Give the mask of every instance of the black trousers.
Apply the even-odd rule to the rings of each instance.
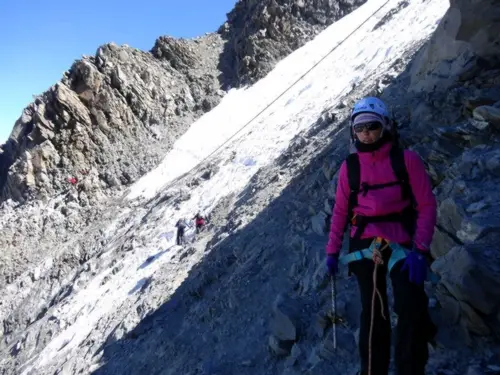
[[[390,275],[392,283],[394,298],[394,311],[399,316],[396,328],[395,359],[396,371],[397,375],[425,375],[425,368],[428,358],[428,343],[435,335],[437,330],[430,317],[428,310],[428,298],[423,287],[410,282],[408,271],[400,271],[405,260],[401,260],[393,266]],[[375,298],[374,322],[371,347],[372,353],[372,375],[387,375],[389,367],[391,342],[391,326],[387,298],[387,261],[390,255],[390,249],[386,249],[383,255],[385,259],[384,265],[378,266],[376,284],[383,301],[381,306],[379,296]],[[368,374],[369,351],[369,338],[371,318],[372,302],[374,261],[367,259],[352,262],[349,266],[351,272],[356,276],[359,286],[362,308],[360,319],[359,348],[362,375]],[[369,247],[373,239],[355,240],[351,239],[350,252]],[[386,320],[382,315],[382,306]]]
[[[184,233],[185,229],[183,227],[179,227],[177,230],[177,237],[176,239],[177,245],[182,245],[184,242]]]

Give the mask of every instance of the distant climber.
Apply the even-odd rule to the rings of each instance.
[[[201,213],[197,213],[193,218],[193,220],[195,220],[196,233],[198,234],[203,228],[205,225],[205,219],[199,214]]]
[[[176,241],[177,245],[178,245],[182,246],[185,242],[185,236],[184,238],[185,230],[187,225],[184,219],[183,220],[182,218],[178,220],[175,226],[177,227],[177,232]]]
[[[76,185],[78,181],[76,177],[68,177],[67,181],[71,184],[74,185]]]
[[[428,310],[428,299],[424,287],[430,253],[429,249],[436,221],[437,207],[430,180],[420,157],[415,152],[399,148],[397,133],[386,106],[379,98],[367,97],[356,103],[351,115],[351,143],[354,149],[340,167],[336,196],[330,228],[329,240],[326,248],[328,269],[334,280],[339,263],[348,264],[349,272],[356,276],[360,293],[362,309],[360,318],[359,351],[361,363],[361,375],[387,375],[389,370],[391,339],[391,327],[386,288],[386,274],[391,277],[394,296],[394,309],[397,315],[395,361],[396,375],[424,375],[428,356],[428,343],[436,335],[436,327],[431,320]],[[345,227],[350,224],[349,254],[339,258]]]

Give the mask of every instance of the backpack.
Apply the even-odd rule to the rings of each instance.
[[[397,180],[389,183],[373,185],[369,185],[360,181],[360,165],[358,153],[351,153],[346,159],[347,172],[350,191],[348,207],[348,224],[358,226],[353,239],[360,239],[363,232],[367,224],[379,222],[400,222],[411,237],[413,238],[416,224],[417,212],[415,208],[416,204],[415,199],[409,181],[409,177],[404,158],[404,151],[397,143],[393,143],[390,153],[391,165]],[[353,216],[353,210],[358,204],[358,195],[361,191],[364,195],[370,190],[376,190],[395,185],[401,185],[401,196],[403,200],[410,199],[410,205],[402,211],[381,216]]]

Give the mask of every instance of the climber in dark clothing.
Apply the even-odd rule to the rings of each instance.
[[[181,246],[185,243],[184,232],[185,232],[186,224],[184,220],[180,218],[176,224],[177,230],[176,244]]]
[[[195,220],[196,233],[198,234],[201,231],[205,224],[205,220],[198,212],[193,219],[194,220]]]

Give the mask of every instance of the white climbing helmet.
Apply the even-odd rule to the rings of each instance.
[[[387,107],[383,101],[375,97],[366,97],[356,102],[351,114],[351,121],[353,121],[355,116],[361,113],[374,113],[388,120],[390,117]]]

